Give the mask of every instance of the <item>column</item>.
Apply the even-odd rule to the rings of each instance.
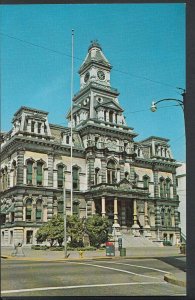
[[[154,197],[159,197],[159,193],[158,178],[158,170],[154,168],[153,170],[154,184]]]
[[[47,220],[48,220],[52,219],[53,213],[53,197],[52,196],[48,196],[47,201]]]
[[[132,183],[135,179],[134,173],[135,175],[134,169],[134,165],[133,167],[130,163],[130,180]]]
[[[102,178],[101,182],[104,183],[106,183],[106,159],[103,159],[102,157],[101,162],[101,168]]]
[[[94,185],[94,174],[95,176],[94,166],[95,158],[91,155],[89,155],[87,159],[88,173],[88,186],[91,187],[89,186]]]
[[[27,132],[31,132],[31,121],[33,120],[29,119],[28,118],[27,127]]]
[[[177,200],[177,190],[176,179],[176,175],[175,170],[173,174],[172,173],[173,185],[173,199],[176,200]]]
[[[95,215],[96,212],[95,207],[95,203],[93,199],[91,201],[91,209],[92,215]]]
[[[150,226],[148,220],[148,204],[147,200],[145,200],[144,205],[144,214],[145,222],[144,231],[144,235],[147,237],[151,236],[150,230]]]
[[[102,205],[102,217],[105,217],[106,213],[105,208],[105,197],[102,197],[101,201]]]
[[[117,224],[118,224],[118,200],[116,196],[114,199],[114,223]]]
[[[134,199],[133,206],[133,221],[134,223],[132,227],[132,232],[135,237],[141,236],[140,235],[139,228],[140,228],[138,224],[137,223],[137,203],[136,199]]]
[[[17,196],[17,198],[15,198],[15,221],[23,221],[23,196],[21,195],[22,196]]]
[[[39,122],[35,121],[34,132],[37,133],[38,133],[38,123]]]
[[[17,185],[23,185],[24,177],[24,152],[26,152],[22,149],[21,149],[17,151]]]
[[[49,187],[53,187],[53,173],[54,157],[54,153],[48,153],[48,185]]]
[[[125,175],[124,174],[124,161],[122,160],[119,161],[120,167],[120,179],[118,180],[120,180],[124,179]],[[118,178],[117,177],[117,179],[118,179]]]

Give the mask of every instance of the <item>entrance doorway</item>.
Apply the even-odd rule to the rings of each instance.
[[[26,233],[26,244],[32,244],[33,242],[33,231],[32,230],[28,230]]]

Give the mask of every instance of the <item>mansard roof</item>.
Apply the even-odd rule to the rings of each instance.
[[[18,116],[22,111],[34,113],[38,113],[48,115],[48,112],[38,109],[24,106],[22,106],[15,112],[14,116]]]
[[[79,73],[79,74],[83,72],[86,67],[91,64],[99,64],[103,66],[108,67],[110,70],[112,67],[109,62],[105,56],[102,51],[102,49],[100,45],[97,40],[93,41],[92,40],[91,44],[88,49],[88,53],[85,59],[80,68]],[[92,51],[93,50],[95,51]]]
[[[169,142],[170,140],[166,138],[154,136],[151,136],[141,141],[140,142],[140,143],[149,142],[155,141],[163,143],[161,142]]]

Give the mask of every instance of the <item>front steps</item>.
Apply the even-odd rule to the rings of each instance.
[[[161,245],[158,243],[154,242],[150,239],[146,237],[142,236],[136,237],[132,235],[128,234],[122,233],[120,237],[122,238],[122,246],[123,248],[136,247],[158,247]]]

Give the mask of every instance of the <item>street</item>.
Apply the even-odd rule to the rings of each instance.
[[[1,259],[1,293],[2,299],[6,299],[6,296],[12,297],[13,296],[69,296],[154,296],[161,295],[170,296],[185,295],[186,291],[184,287],[173,285],[164,281],[164,275],[168,273],[176,272],[184,266],[185,262],[185,258],[170,258],[168,262],[164,260],[152,258],[150,259],[122,259],[114,260],[110,259],[104,260],[84,260],[48,262],[34,261],[9,260]]]

